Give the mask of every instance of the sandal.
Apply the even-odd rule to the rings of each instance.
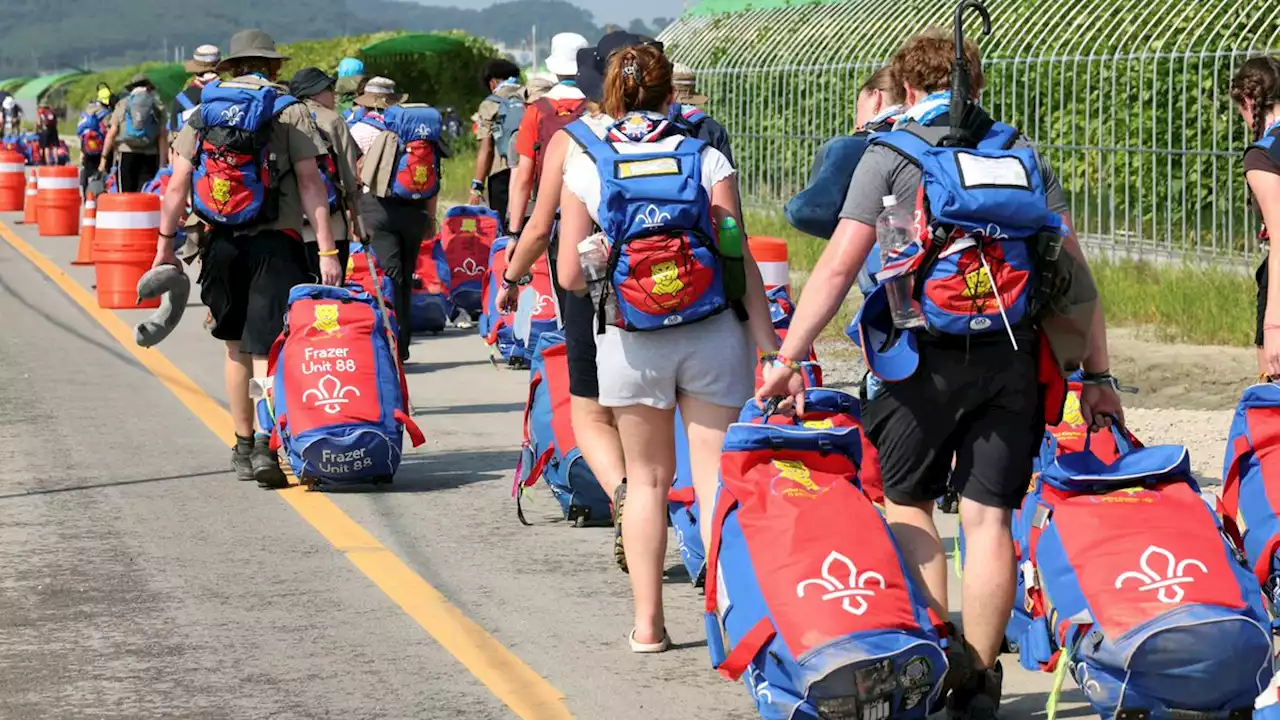
[[[623,513],[626,497],[627,484],[625,480],[614,490],[613,505],[614,516],[613,521],[615,534],[613,551],[615,562],[622,572],[629,573],[623,540],[622,529]]]
[[[665,628],[664,633],[662,638],[659,642],[647,644],[638,642],[635,638],[635,630],[633,629],[629,635],[629,643],[633,653],[646,654],[653,654],[666,652],[671,646],[671,640]]]

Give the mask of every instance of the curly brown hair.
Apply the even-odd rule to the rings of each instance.
[[[895,77],[892,66],[886,66],[873,73],[862,85],[859,90],[859,95],[871,91],[879,91],[884,93],[886,100],[893,104],[901,104],[904,100],[904,89],[901,82]]]
[[[659,49],[650,45],[637,45],[615,53],[609,60],[604,83],[603,108],[608,115],[618,118],[632,111],[659,111],[667,104],[672,94],[673,63]]]
[[[909,85],[916,90],[929,93],[950,89],[952,66],[954,60],[955,48],[953,37],[944,29],[932,28],[908,40],[899,50],[889,66],[898,81]],[[980,49],[971,41],[965,39],[964,52],[968,64],[971,81],[971,91],[975,96],[985,88],[986,81],[982,66]]]
[[[1252,132],[1254,141],[1260,140],[1265,130],[1265,121],[1268,109],[1280,103],[1280,62],[1270,56],[1259,56],[1247,60],[1233,77],[1230,88],[1230,96],[1237,106],[1243,107],[1248,100],[1252,113]]]

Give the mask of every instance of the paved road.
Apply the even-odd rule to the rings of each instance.
[[[745,719],[753,716],[743,687],[720,680],[708,667],[697,593],[677,576],[668,585],[669,626],[678,650],[646,658],[626,652],[629,611],[625,578],[612,565],[608,530],[576,530],[548,521],[529,529],[518,524],[509,492],[527,380],[522,374],[491,368],[481,341],[463,332],[415,342],[409,385],[428,444],[409,455],[391,492],[320,495],[294,490],[273,494],[233,480],[227,470],[226,422],[218,345],[201,328],[203,309],[193,305],[182,327],[156,351],[122,347],[120,319],[131,326],[146,312],[91,313],[7,242],[0,244],[0,619],[0,718],[424,718]],[[39,238],[6,213],[0,221],[85,289],[92,283],[93,268],[70,268],[75,238]],[[1040,716],[1051,678],[1014,670],[1006,681],[1009,718]],[[1068,702],[1059,716],[1086,716],[1077,702]]]

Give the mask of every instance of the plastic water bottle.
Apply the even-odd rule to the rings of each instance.
[[[914,221],[911,212],[898,204],[896,197],[890,195],[882,198],[884,209],[877,219],[876,233],[883,263],[888,264],[890,256],[896,251],[909,245],[913,241]],[[913,301],[914,278],[909,273],[883,281],[895,326],[904,329],[925,327],[925,320]]]
[[[720,253],[724,262],[724,286],[727,297],[731,300],[738,300],[746,296],[746,279],[743,249],[743,235],[734,217],[726,216],[719,222],[718,244]]]
[[[604,307],[605,323],[611,325],[615,323],[617,313],[616,298],[611,294],[607,294],[609,287],[608,277],[609,249],[604,233],[598,233],[583,240],[578,246],[580,264],[587,282],[594,309],[599,313],[601,306],[601,298],[606,298]]]

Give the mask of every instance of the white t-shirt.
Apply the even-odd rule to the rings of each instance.
[[[571,141],[566,154],[564,169],[564,185],[585,204],[593,220],[599,223],[598,212],[601,199],[601,182],[595,163],[576,142]],[[701,183],[710,197],[713,186],[737,172],[722,153],[708,145],[702,151]],[[639,143],[627,142],[613,144],[620,154],[638,154],[656,150],[671,151],[685,138],[679,136],[672,136],[653,143]],[[603,113],[595,116],[584,116],[584,121],[598,137],[603,138],[616,120]]]
[[[367,155],[374,141],[382,131],[374,126],[364,122],[358,122],[350,127],[350,134],[358,147],[362,155]]]

